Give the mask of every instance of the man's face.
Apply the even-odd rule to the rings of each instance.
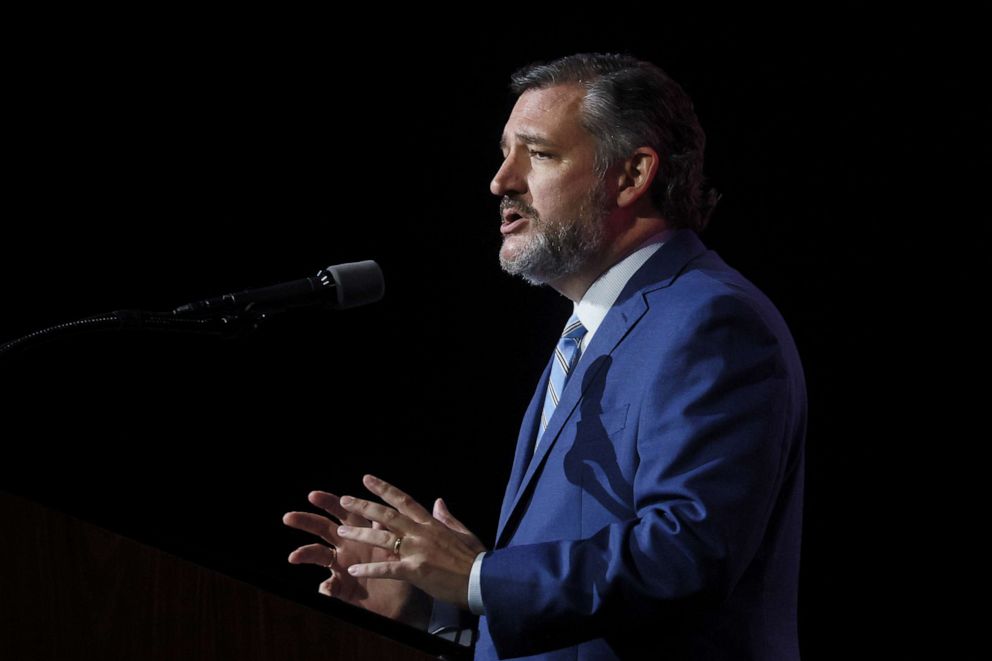
[[[504,161],[491,183],[491,191],[502,198],[500,207],[503,241],[499,256],[502,267],[509,273],[519,275],[534,284],[553,282],[577,273],[602,251],[605,241],[604,222],[607,199],[604,182],[593,172],[596,141],[580,124],[580,105],[585,92],[577,86],[564,85],[543,89],[529,90],[520,96],[506,124],[501,141],[501,149]]]

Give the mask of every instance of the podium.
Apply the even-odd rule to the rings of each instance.
[[[0,491],[0,657],[3,661],[68,660],[245,660],[348,660],[381,659],[404,661],[467,658],[467,648],[366,613],[352,618],[328,614],[277,595],[19,496]]]

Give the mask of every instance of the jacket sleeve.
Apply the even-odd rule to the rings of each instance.
[[[805,400],[790,353],[781,346],[767,319],[750,300],[723,294],[686,311],[680,320],[659,330],[654,355],[642,357],[641,384],[630,384],[638,410],[633,438],[639,458],[633,482],[632,517],[604,527],[590,537],[507,547],[489,552],[482,565],[482,592],[490,635],[501,657],[535,654],[662,623],[681,612],[726,598],[754,555],[764,533],[778,493],[788,473],[796,439],[796,417]]]

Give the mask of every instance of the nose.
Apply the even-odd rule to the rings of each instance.
[[[511,154],[504,159],[500,167],[490,183],[490,191],[495,195],[499,197],[514,194],[522,194],[526,192],[526,178],[519,163],[512,152]]]

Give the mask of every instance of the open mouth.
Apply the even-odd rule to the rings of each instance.
[[[509,211],[504,213],[500,229],[501,233],[505,235],[513,232],[524,223],[528,221],[527,218],[516,212]]]

